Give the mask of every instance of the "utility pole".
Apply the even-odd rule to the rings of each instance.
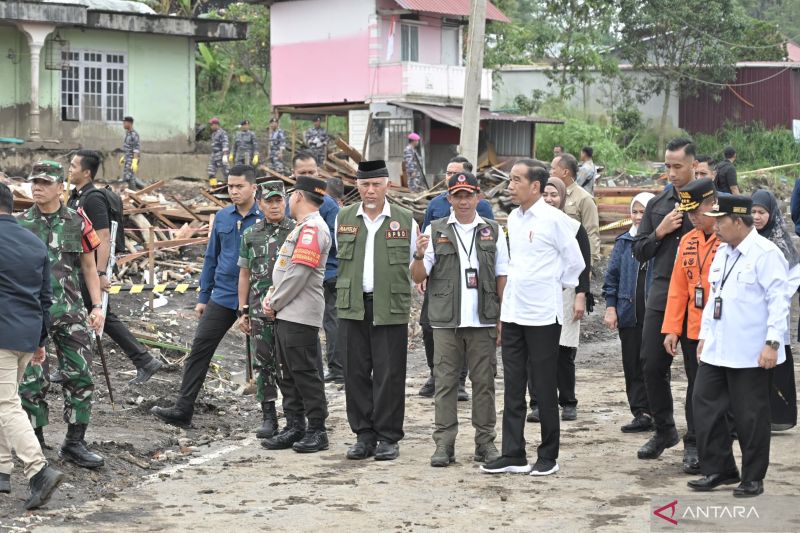
[[[467,56],[463,105],[462,110],[462,122],[460,142],[460,153],[470,161],[477,168],[480,113],[480,99],[484,50],[484,41],[487,5],[487,0],[471,0],[471,11],[469,21],[469,26]]]

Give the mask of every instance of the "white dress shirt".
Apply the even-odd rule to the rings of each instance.
[[[541,198],[526,211],[516,207],[508,216],[509,249],[510,257],[508,278],[501,310],[501,321],[526,326],[540,326],[563,323],[563,308],[562,289],[566,287],[577,287],[580,273],[584,270],[585,264],[573,230],[574,226],[565,213],[549,205]]]
[[[467,289],[464,274],[465,269],[472,268],[479,270],[476,229],[479,224],[485,224],[484,220],[476,214],[474,220],[468,224],[462,224],[457,221],[455,214],[451,213],[447,221],[452,226],[463,244],[463,246],[458,242],[452,243],[458,249],[460,264],[460,302],[461,306],[458,327],[495,327],[495,324],[487,324],[481,323],[478,312],[478,289]],[[509,256],[507,243],[502,228],[499,228],[499,234],[496,242],[495,271],[495,276],[506,276],[508,272]],[[435,263],[434,242],[431,238],[426,249],[423,261],[426,272],[429,276]],[[431,225],[423,232],[431,237]],[[470,250],[470,242],[474,243],[469,258],[467,254]],[[466,246],[467,250],[462,249]]]
[[[374,292],[374,239],[377,232],[383,223],[385,218],[391,216],[391,211],[389,201],[384,201],[384,206],[382,211],[374,221],[363,211],[363,202],[358,205],[357,216],[363,217],[362,218],[367,230],[365,249],[364,268],[362,278],[362,291],[369,293]],[[409,260],[416,250],[416,242],[419,230],[416,221],[412,219],[412,229],[410,243],[410,251]],[[338,229],[338,215],[334,227]],[[338,237],[336,242],[338,250]]]
[[[784,344],[786,337],[791,294],[788,287],[788,264],[780,250],[770,241],[753,229],[746,238],[735,248],[723,243],[718,249],[709,271],[710,296],[703,311],[700,338],[704,343],[701,361],[712,365],[733,368],[749,368],[758,367],[758,360],[767,340],[780,341],[777,364],[785,361]],[[722,297],[721,319],[714,319],[715,298]]]

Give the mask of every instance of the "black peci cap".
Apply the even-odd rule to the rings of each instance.
[[[678,209],[679,212],[685,212],[692,211],[698,208],[703,201],[714,195],[716,191],[713,181],[709,178],[700,178],[690,182],[682,187],[679,192],[680,202]]]
[[[721,195],[718,199],[717,203],[711,211],[704,214],[707,216],[716,217],[720,217],[732,215],[751,215],[752,204],[752,200],[749,196],[735,195]]]

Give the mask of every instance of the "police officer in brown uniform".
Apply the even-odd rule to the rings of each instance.
[[[496,222],[484,219],[476,214],[480,188],[477,178],[469,172],[460,172],[448,179],[448,199],[453,208],[450,217],[437,220],[417,239],[417,248],[412,265],[412,276],[417,284],[428,278],[429,301],[428,314],[434,337],[435,411],[435,430],[433,436],[437,448],[431,459],[431,466],[444,467],[455,461],[454,445],[458,430],[457,407],[459,376],[465,360],[469,366],[473,392],[472,421],[475,431],[475,461],[493,461],[500,456],[494,444],[496,417],[494,381],[497,365],[496,351],[498,318],[503,290],[505,286],[508,262],[508,248],[504,233]]]
[[[346,399],[348,420],[358,440],[347,452],[348,459],[364,459],[374,455],[376,460],[395,460],[399,454],[398,441],[404,437],[403,431],[409,314],[412,288],[409,265],[416,246],[418,228],[409,210],[386,202],[389,174],[384,161],[365,161],[358,164],[357,181],[361,202],[343,208],[337,216],[336,239],[338,258],[337,309],[340,326],[340,341],[345,348],[344,366]]]
[[[264,311],[268,317],[274,317],[278,368],[278,383],[282,394],[286,426],[280,433],[262,442],[262,446],[268,449],[285,449],[291,447],[297,452],[308,453],[327,449],[329,445],[325,425],[328,413],[323,381],[317,369],[317,336],[322,323],[324,307],[323,282],[326,261],[331,245],[330,231],[319,213],[325,191],[325,181],[300,175],[289,201],[290,215],[298,223],[279,251],[273,272],[273,284],[263,302]],[[306,430],[306,416],[309,424]]]

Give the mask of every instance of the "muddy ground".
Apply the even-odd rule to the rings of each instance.
[[[638,461],[635,452],[649,435],[620,433],[619,426],[629,421],[617,336],[602,326],[602,304],[585,320],[578,362],[579,420],[562,423],[560,473],[547,478],[481,475],[472,459],[472,429],[469,425],[469,401],[458,404],[462,426],[456,449],[457,463],[446,469],[431,469],[433,402],[416,395],[428,372],[419,336],[411,337],[406,394],[406,438],[401,442],[401,458],[393,463],[355,462],[343,458],[353,439],[346,420],[343,389],[336,385],[326,385],[331,414],[328,423],[331,446],[328,451],[308,456],[289,451],[271,452],[260,447],[252,432],[261,419],[255,396],[243,394],[244,336],[230,331],[217,351],[214,367],[198,400],[193,429],[185,431],[162,424],[148,413],[151,406],[172,403],[180,380],[180,352],[168,351],[164,360],[173,362],[142,387],[126,385],[134,374],[132,365],[111,341],[105,340],[116,404],[112,410],[98,359],[94,363],[98,394],[87,438],[92,449],[105,456],[106,466],[93,472],[60,461],[54,448],[45,452],[55,466],[67,473],[67,480],[45,509],[29,514],[21,506],[28,493],[20,464],[12,476],[12,495],[0,495],[0,529],[56,531],[141,531],[226,530],[361,531],[377,529],[403,531],[529,531],[532,526],[566,530],[638,530],[648,526],[651,499],[689,495],[681,465],[682,445],[667,451],[659,461]],[[126,294],[112,299],[119,316],[134,328],[187,347],[194,335],[196,294],[168,295],[168,305],[151,312],[147,308],[148,296]],[[797,429],[774,436],[766,488],[768,495],[796,495],[800,490],[800,465],[796,457]],[[49,443],[57,448],[64,434],[59,386],[53,386],[50,395],[52,424],[44,430]],[[679,431],[685,426],[682,415],[685,380],[681,364],[673,365],[673,387]],[[535,457],[539,426],[527,424],[529,455]],[[502,363],[497,378],[498,434],[502,416]],[[718,495],[731,500],[729,489]]]

